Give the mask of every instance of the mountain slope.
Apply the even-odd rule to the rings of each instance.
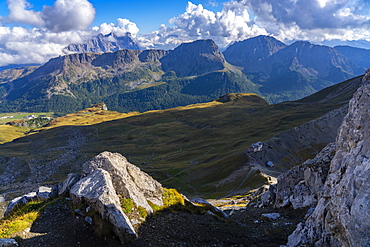
[[[99,110],[88,110],[60,118],[46,129],[0,146],[0,154],[2,161],[0,169],[3,192],[7,191],[16,184],[28,187],[29,183],[54,182],[64,178],[70,172],[78,171],[84,161],[105,150],[121,153],[166,186],[180,188],[185,194],[217,197],[238,191],[247,191],[268,182],[266,177],[263,173],[263,169],[253,168],[245,151],[252,143],[267,140],[282,132],[298,126],[323,115],[346,104],[359,84],[357,78],[333,86],[320,95],[314,95],[300,101],[269,105],[259,96],[247,94],[228,94],[213,102],[157,111],[128,114]],[[293,163],[271,169],[270,175],[283,172],[289,168]],[[18,167],[29,167],[29,173],[16,173]],[[309,158],[316,153],[301,152],[303,158]],[[9,174],[15,174],[11,180]],[[324,100],[323,95],[329,95]],[[94,119],[100,119],[98,124]],[[266,169],[265,164],[260,164]],[[299,147],[294,147],[299,151]]]
[[[184,44],[172,51],[154,50],[148,50],[144,51],[124,49],[111,53],[84,53],[67,55],[52,59],[47,63],[24,75],[17,77],[15,71],[13,79],[4,72],[0,72],[0,77],[4,78],[4,83],[0,85],[0,91],[3,101],[0,107],[2,112],[19,111],[53,111],[60,114],[64,114],[88,107],[99,102],[105,102],[110,109],[122,111],[143,111],[168,108],[195,103],[205,102],[224,94],[232,92],[243,92],[258,93],[258,86],[251,82],[236,68],[226,63],[224,57],[212,40],[201,40],[195,42]]]
[[[186,43],[182,44],[173,50],[166,56],[160,59],[161,64],[162,62],[162,67],[165,72],[174,71],[176,75],[180,77],[195,76],[205,74],[213,71],[220,70],[224,68],[225,59],[223,55],[218,48],[214,41],[210,40],[198,40],[191,43]]]
[[[243,72],[245,73],[260,72],[264,66],[263,61],[277,52],[281,49],[285,48],[287,46],[285,44],[270,36],[264,36],[262,35],[242,41],[236,42],[229,46],[223,53],[227,61],[235,65],[243,67]]]
[[[370,66],[369,55],[370,57],[370,51],[369,49],[365,49],[348,46],[335,46],[334,48],[349,59],[353,61],[360,66],[367,68],[369,68]]]
[[[247,75],[250,80],[262,85],[260,89],[261,95],[265,97],[271,103],[299,99],[314,93],[324,88],[339,82],[361,74],[366,70],[340,53],[336,49],[325,46],[314,45],[308,42],[302,41],[298,41],[288,46],[271,37],[263,36],[260,36],[232,44],[224,53],[226,59],[234,65],[243,67],[243,73]]]

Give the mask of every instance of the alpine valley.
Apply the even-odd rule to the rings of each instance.
[[[287,45],[269,36],[260,36],[232,44],[222,53],[212,40],[201,40],[182,44],[173,50],[141,50],[129,34],[123,37],[110,34],[96,37],[84,44],[72,44],[64,50],[73,53],[51,59],[45,65],[13,68],[0,71],[1,112],[19,114],[23,112],[56,113],[54,118],[35,116],[28,120],[13,120],[0,127],[0,207],[6,216],[0,220],[0,246],[287,246],[291,247],[304,246],[369,246],[369,171],[369,108],[370,74],[367,50],[351,47],[327,47],[300,41]]]

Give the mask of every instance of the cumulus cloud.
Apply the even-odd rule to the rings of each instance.
[[[293,38],[298,39],[323,39],[331,36],[336,36],[345,30],[350,31],[356,29],[366,30],[370,24],[370,18],[364,14],[363,10],[368,4],[363,0],[281,0],[277,1],[273,0],[239,0],[237,1],[232,1],[228,4],[241,6],[248,9],[255,17],[255,22],[257,23],[269,33],[279,38],[288,40]]]
[[[82,42],[84,38],[91,35],[91,31],[69,31],[56,33],[48,31],[47,29],[36,29],[38,28],[27,29],[23,27],[6,27],[2,26],[0,29],[0,66],[4,66],[10,64],[24,64],[37,63],[41,64],[46,62],[50,58],[63,54],[63,48],[70,43]]]
[[[113,32],[118,36],[124,36],[127,32],[131,33],[132,36],[135,37],[139,31],[139,29],[136,24],[127,19],[118,18],[116,24],[110,23],[104,23],[102,24],[98,27],[93,27],[93,30],[99,33],[101,33],[105,35],[110,33]]]
[[[36,12],[32,10],[28,10],[33,6],[25,0],[7,0],[8,7],[9,11],[8,21],[23,24],[28,24],[32,26],[40,26],[44,25],[44,21],[43,21],[41,16],[41,12]]]
[[[349,40],[362,39],[370,40],[369,32],[370,22],[369,14],[370,4],[367,0],[253,0],[231,0],[223,4],[223,10],[216,13],[206,9],[202,4],[196,5],[189,2],[184,13],[169,20],[170,25],[161,25],[157,31],[144,36],[141,40],[146,46],[151,47],[171,48],[183,42],[199,39],[213,38],[219,46],[226,47],[230,42],[242,40],[258,35],[271,35],[283,41],[290,41],[300,39],[318,42],[333,39]],[[208,4],[215,1],[207,1]]]
[[[24,24],[34,26],[32,27],[46,28],[51,31],[56,32],[75,30],[83,30],[88,28],[92,23],[95,17],[95,10],[92,4],[86,0],[57,0],[53,6],[44,6],[43,10],[37,12],[31,9],[32,5],[25,0],[7,0],[9,12],[6,22],[11,23]]]
[[[43,63],[52,57],[63,54],[63,48],[71,43],[82,43],[100,33],[107,34],[113,32],[120,36],[125,35],[128,31],[137,39],[142,47],[153,48],[171,49],[183,43],[200,39],[212,39],[221,47],[225,47],[234,41],[239,41],[259,35],[271,35],[285,42],[300,39],[318,42],[326,40],[370,40],[370,3],[366,0],[231,0],[223,3],[222,11],[216,12],[212,11],[203,6],[216,6],[218,1],[214,0],[202,0],[202,4],[196,5],[189,1],[184,12],[178,16],[170,19],[169,23],[160,25],[157,30],[148,34],[140,34],[137,25],[129,20],[124,18],[117,19],[116,23],[104,23],[96,27],[89,28],[95,16],[95,9],[88,0],[56,0],[53,6],[46,6],[40,11],[34,11],[31,4],[32,0],[7,0],[10,15],[0,18],[0,22],[11,24],[11,27],[0,26],[0,66],[12,63]],[[17,27],[18,24],[27,26],[23,27]]]
[[[159,46],[163,48],[167,48],[178,44],[184,42],[199,39],[214,39],[216,43],[222,46],[225,46],[233,41],[246,39],[247,38],[262,34],[267,34],[265,30],[261,28],[251,19],[247,9],[245,8],[233,8],[235,6],[225,5],[222,11],[216,13],[204,8],[202,4],[196,5],[190,2],[188,2],[185,13],[182,14],[169,20],[169,22],[172,26],[161,25],[158,31],[153,32],[145,36],[150,41],[152,46]]]
[[[42,17],[45,23],[45,27],[52,31],[56,32],[74,30],[83,30],[88,28],[92,23],[95,17],[95,10],[91,3],[86,0],[57,0],[52,7],[47,6],[43,9],[42,13]]]

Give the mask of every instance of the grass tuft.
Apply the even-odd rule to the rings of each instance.
[[[46,206],[54,202],[54,200],[48,202],[46,201],[32,201],[26,204],[15,209],[8,215],[0,220],[0,238],[8,238],[12,235],[25,229],[31,226],[33,223],[39,216]]]

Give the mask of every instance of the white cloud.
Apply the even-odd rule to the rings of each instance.
[[[188,4],[184,13],[177,17],[172,18],[169,22],[172,26],[161,25],[158,31],[152,32],[144,37],[150,41],[146,43],[154,46],[164,48],[172,48],[180,43],[198,39],[212,39],[221,46],[225,46],[233,41],[240,40],[267,33],[264,29],[259,27],[251,18],[246,8],[236,8],[233,6],[226,4],[221,12],[213,12],[204,8],[202,4],[196,5],[188,1]]]
[[[370,19],[368,15],[364,15],[362,9],[368,8],[368,4],[365,4],[365,0],[312,0],[308,1],[304,0],[281,0],[277,1],[273,0],[241,0],[237,1],[231,1],[230,4],[241,5],[249,10],[255,17],[256,22],[269,33],[281,39],[301,39],[305,38],[309,40],[326,38],[326,39],[337,36],[345,30],[352,31],[355,29],[365,34],[370,25]],[[364,39],[369,39],[369,36],[363,35]]]
[[[41,14],[40,12],[36,12],[28,9],[32,7],[30,3],[25,0],[7,0],[8,7],[9,11],[8,21],[23,24],[28,24],[34,26],[41,26],[45,23],[42,19]]]
[[[89,28],[95,16],[95,9],[88,0],[56,0],[53,6],[46,6],[40,11],[32,10],[31,0],[7,0],[9,15],[5,17],[0,17],[0,22],[11,24],[12,27],[0,26],[0,66],[12,63],[43,63],[52,57],[63,54],[63,48],[71,43],[81,43],[100,33],[106,34],[115,32],[119,37],[129,32],[140,42],[141,47],[171,49],[183,43],[199,39],[212,39],[221,47],[226,47],[230,42],[242,40],[259,35],[271,35],[283,41],[302,39],[317,42],[334,39],[343,40],[370,40],[370,20],[369,15],[370,3],[366,0],[233,0],[223,3],[223,9],[218,12],[210,11],[201,4],[196,5],[189,1],[184,13],[169,20],[169,24],[162,24],[155,32],[140,35],[136,24],[125,18],[119,18],[116,23],[104,23],[93,28]],[[216,5],[218,1],[210,0],[204,0],[204,6]],[[16,25],[27,25],[22,28]]]
[[[126,34],[127,32],[131,33],[132,36],[135,37],[139,31],[139,29],[136,24],[132,22],[127,19],[118,18],[116,24],[110,23],[104,23],[102,24],[98,27],[93,27],[93,28],[96,32],[101,33],[105,35],[110,33],[113,32],[118,36],[122,36]]]
[[[91,31],[70,31],[55,33],[45,29],[31,28],[33,29],[27,29],[23,27],[0,27],[0,67],[9,64],[45,63],[50,58],[63,54],[63,48],[71,43],[82,42],[83,38],[91,36]]]
[[[92,4],[86,0],[57,0],[53,6],[44,6],[43,10],[38,12],[31,10],[32,6],[30,3],[25,0],[7,0],[9,14],[5,21],[11,23],[30,25],[34,27],[45,28],[49,29],[50,31],[57,32],[73,30],[86,30],[91,24],[95,17],[95,10]]]
[[[95,17],[95,10],[92,4],[86,0],[57,0],[52,7],[47,6],[43,9],[42,13],[42,17],[45,23],[45,27],[52,31],[56,32],[74,30],[84,30],[88,28],[92,23]]]

